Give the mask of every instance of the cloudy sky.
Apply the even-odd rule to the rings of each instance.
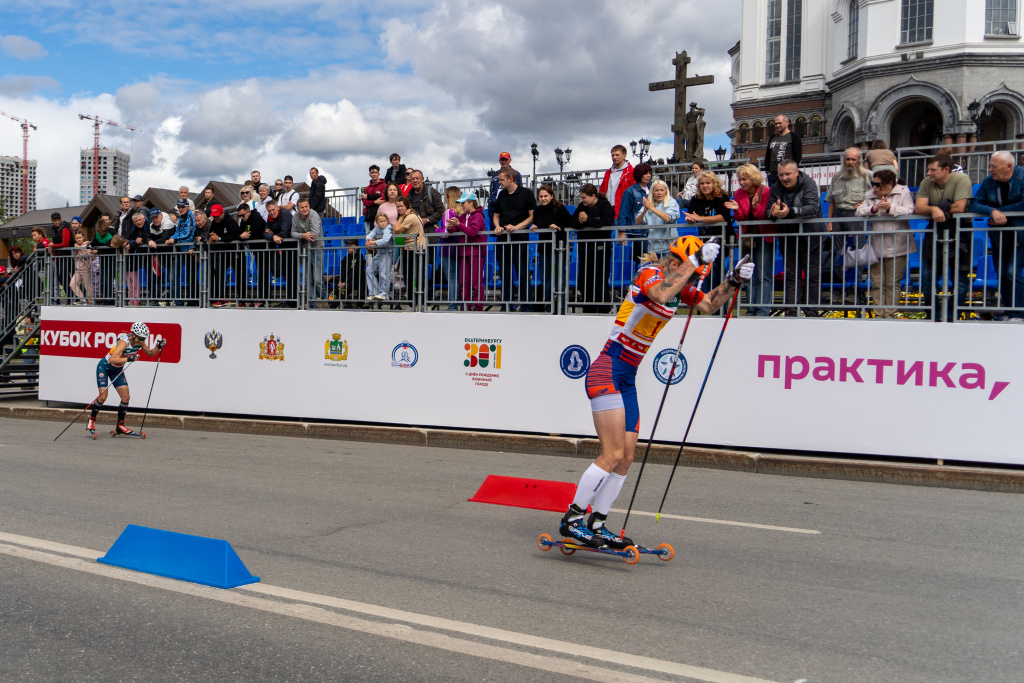
[[[329,188],[363,184],[369,163],[384,165],[393,150],[433,179],[479,177],[496,166],[499,152],[511,151],[516,168],[531,173],[530,143],[541,149],[538,171],[555,170],[554,147],[572,147],[572,169],[607,167],[610,145],[648,136],[655,156],[671,155],[672,92],[648,92],[648,82],[673,78],[674,51],[687,50],[693,60],[689,73],[714,74],[717,83],[688,91],[707,111],[706,148],[729,144],[724,134],[731,122],[728,48],[738,39],[739,21],[723,21],[709,3],[692,0],[657,0],[646,3],[523,0],[513,3],[460,0],[374,3],[327,0],[290,5],[262,0],[226,4],[173,0],[155,3],[114,0],[2,0],[0,8],[0,109],[37,124],[29,143],[29,158],[38,159],[39,207],[77,203],[79,149],[92,146],[92,124],[76,117],[86,113],[138,127],[138,134],[103,125],[101,144],[131,152],[131,193],[154,187],[200,186],[210,180],[242,180],[254,167],[271,179],[290,173],[300,180],[314,164],[327,175]],[[21,155],[21,130],[15,122],[0,117],[0,155]]]

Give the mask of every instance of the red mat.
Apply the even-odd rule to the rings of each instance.
[[[564,512],[573,500],[577,487],[573,483],[492,475],[488,475],[479,489],[468,501],[556,512]]]

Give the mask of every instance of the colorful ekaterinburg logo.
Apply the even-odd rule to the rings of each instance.
[[[285,360],[284,351],[285,344],[273,334],[269,334],[260,344],[260,348],[259,359],[264,360],[277,360],[281,361]]]
[[[653,371],[657,379],[664,384],[668,383],[671,374],[671,384],[675,385],[682,381],[686,374],[687,370],[687,362],[685,356],[679,353],[678,360],[673,366],[673,362],[676,358],[676,349],[664,349],[657,354],[654,358],[653,365]]]
[[[222,347],[223,341],[223,335],[215,330],[211,330],[204,335],[204,346],[211,352],[209,356],[212,359],[217,359],[216,352]]]
[[[577,344],[573,344],[565,348],[561,354],[560,359],[560,367],[563,373],[570,379],[579,379],[583,377],[587,374],[591,362],[589,354],[583,346]]]
[[[347,340],[341,340],[341,333],[333,333],[331,339],[325,342],[325,359],[333,361],[346,361],[348,358],[349,348]]]
[[[467,339],[464,345],[466,356],[463,367],[501,370],[502,350],[501,339]]]
[[[418,352],[416,348],[406,340],[395,346],[392,352],[392,367],[409,368],[415,366],[418,361]]]

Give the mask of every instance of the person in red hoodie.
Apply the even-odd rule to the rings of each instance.
[[[379,206],[385,202],[385,191],[387,183],[380,178],[380,167],[374,164],[369,167],[370,183],[365,187],[361,197],[362,202],[364,206],[364,214],[365,233],[369,233],[373,226]]]
[[[70,249],[73,245],[72,229],[59,212],[54,212],[50,215],[53,228],[52,239],[49,248],[52,256],[58,257],[54,263],[53,297],[60,299],[60,290],[62,286],[69,303],[73,295],[70,289],[70,283],[73,265]]]
[[[633,167],[627,160],[627,149],[622,145],[616,145],[611,149],[612,167],[608,169],[604,176],[598,191],[607,197],[612,204],[617,218],[621,198],[624,191],[635,182],[633,175]]]

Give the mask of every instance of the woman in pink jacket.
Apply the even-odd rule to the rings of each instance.
[[[449,219],[448,226],[450,231],[457,231],[466,234],[466,243],[461,252],[459,281],[461,292],[461,299],[465,302],[467,311],[482,311],[484,307],[482,303],[486,298],[486,290],[484,284],[484,277],[487,249],[487,233],[484,212],[480,206],[475,193],[466,191],[457,200],[462,206],[462,214],[456,219]]]
[[[770,307],[774,302],[774,282],[775,250],[774,237],[760,235],[764,233],[772,233],[776,229],[772,223],[766,222],[761,224],[741,226],[742,253],[750,254],[755,265],[754,275],[750,282],[748,298],[751,315],[770,316]],[[753,221],[765,219],[770,192],[768,187],[763,184],[763,176],[756,166],[748,164],[739,167],[736,172],[740,187],[735,193],[732,201],[724,205],[731,210],[734,221]]]

